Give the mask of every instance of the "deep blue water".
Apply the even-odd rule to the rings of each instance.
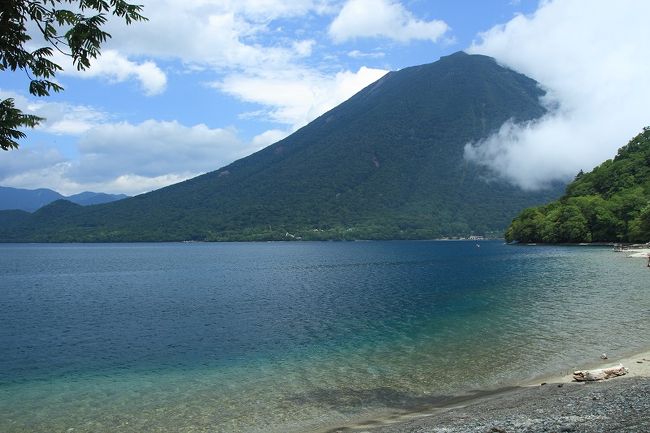
[[[513,247],[494,242],[384,242],[311,243],[0,245],[0,392],[0,431],[174,431],[301,431],[383,410],[404,410],[434,396],[505,385],[575,366],[604,351],[616,355],[650,346],[650,272],[641,260],[627,259],[602,247]]]
[[[360,323],[379,322],[403,328],[406,317],[425,318],[431,313],[440,316],[480,307],[480,299],[467,296],[485,289],[485,284],[496,283],[504,271],[497,266],[514,252],[495,243],[483,243],[482,251],[470,243],[388,243],[213,244],[16,246],[7,250],[1,261],[9,267],[2,269],[3,288],[0,306],[5,313],[1,320],[3,357],[0,362],[0,381],[7,382],[113,369],[183,367],[229,363],[254,357],[282,354],[304,346],[347,344],[370,337],[377,329],[359,333]],[[490,254],[490,260],[474,259]]]

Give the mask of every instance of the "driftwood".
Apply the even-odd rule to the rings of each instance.
[[[573,372],[573,377],[575,381],[595,381],[608,379],[613,377],[625,375],[627,373],[627,369],[620,364],[617,366],[599,369],[589,370],[582,370]]]

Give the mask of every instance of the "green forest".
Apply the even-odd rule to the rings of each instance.
[[[650,127],[646,127],[624,147],[620,148],[615,158],[606,161],[588,173],[579,173],[573,182],[568,185],[564,196],[558,200],[546,205],[528,208],[515,218],[507,230],[505,236],[507,241],[555,243],[608,242],[646,242],[650,240]]]

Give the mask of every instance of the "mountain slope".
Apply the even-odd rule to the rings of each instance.
[[[650,242],[650,127],[647,127],[624,147],[620,148],[614,160],[608,160],[588,173],[579,173],[574,181],[567,186],[566,193],[561,199],[543,206],[525,209],[512,223],[505,234],[508,241],[561,243],[566,242],[583,242],[600,241],[619,242],[623,241],[638,242]]]
[[[288,137],[258,152],[211,173],[137,197],[86,209],[66,209],[64,225],[41,224],[31,217],[0,231],[0,239],[7,240],[222,240],[284,239],[292,235],[304,238],[425,238],[503,230],[516,212],[525,207],[558,197],[558,190],[532,194],[498,181],[487,182],[485,170],[463,160],[463,150],[465,143],[480,139],[495,131],[508,119],[523,121],[541,116],[545,111],[538,101],[543,93],[533,80],[500,66],[490,57],[457,53],[433,63],[392,72]]]
[[[66,197],[55,191],[45,188],[33,190],[0,186],[0,210],[20,210],[32,212],[44,206],[57,200],[64,199],[83,206],[113,202],[129,197],[123,194],[110,194],[90,192],[84,192]]]

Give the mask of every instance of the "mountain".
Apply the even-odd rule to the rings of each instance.
[[[108,203],[130,197],[124,194],[111,194],[91,192],[84,192],[69,196],[64,199],[80,205],[85,206]]]
[[[558,200],[545,205],[526,209],[517,216],[506,231],[506,240],[511,241],[556,243],[597,242],[650,242],[650,126],[646,128],[626,145],[620,148],[614,160],[608,160],[588,173],[579,173],[574,181],[567,186],[565,195]]]
[[[90,192],[84,192],[66,197],[55,191],[48,189],[39,189],[33,190],[5,187],[0,187],[0,210],[20,210],[32,212],[54,201],[64,199],[82,205],[89,205],[107,203],[129,197],[123,194],[116,195],[110,194]]]
[[[518,210],[559,197],[561,189],[530,193],[491,178],[484,169],[465,160],[462,155],[465,144],[488,136],[508,120],[527,121],[543,115],[545,110],[538,101],[543,92],[534,80],[501,66],[491,57],[461,53],[441,58],[438,62],[392,72],[286,138],[258,152],[220,169],[168,187],[121,201],[87,208],[64,206],[56,202],[17,222],[0,227],[0,241],[142,241],[310,239],[382,239],[423,238],[502,232]]]
[[[61,194],[49,189],[38,189],[32,190],[4,187],[0,187],[0,210],[7,210],[16,209],[31,212],[52,202],[64,198]]]

